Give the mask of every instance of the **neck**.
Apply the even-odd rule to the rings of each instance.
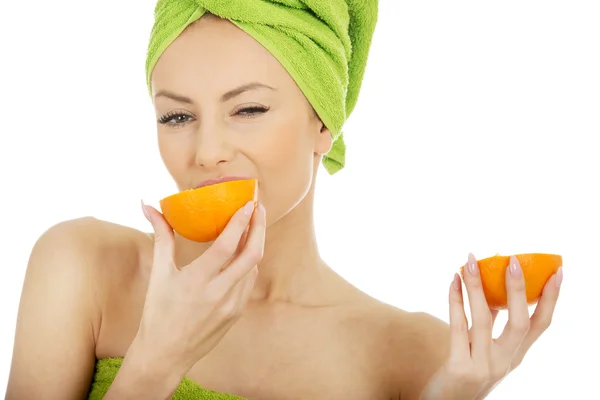
[[[263,259],[259,265],[259,273],[251,300],[282,301],[299,301],[307,296],[317,277],[322,275],[328,269],[319,254],[314,228],[313,217],[312,193],[308,193],[304,200],[284,217],[269,226],[267,230]]]
[[[313,218],[313,191],[311,190],[303,200],[292,210],[278,221],[269,225],[266,233],[263,257],[258,267],[259,272],[250,301],[265,302],[280,302],[303,303],[310,302],[315,290],[315,281],[321,283],[330,270],[321,258],[317,247]],[[202,254],[210,245],[191,242],[176,235],[176,259],[177,265],[185,265]]]

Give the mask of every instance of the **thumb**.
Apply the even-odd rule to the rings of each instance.
[[[168,223],[162,214],[152,206],[146,205],[142,202],[142,210],[145,216],[152,226],[154,231],[154,250],[153,269],[158,268],[163,269],[174,265],[174,235],[172,227]]]

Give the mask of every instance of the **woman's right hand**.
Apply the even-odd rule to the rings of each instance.
[[[235,213],[222,233],[202,255],[184,267],[177,268],[174,261],[174,235],[173,230],[160,212],[150,206],[142,205],[144,213],[155,231],[154,259],[139,329],[132,345],[146,362],[152,365],[166,365],[183,377],[193,365],[215,347],[241,314],[249,299],[258,273],[257,265],[263,254],[266,227],[264,206],[254,207],[254,202],[249,202]]]

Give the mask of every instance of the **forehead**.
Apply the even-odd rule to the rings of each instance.
[[[154,92],[163,88],[193,90],[195,86],[202,87],[205,92],[210,87],[220,89],[246,83],[250,81],[258,81],[277,86],[289,85],[294,82],[281,64],[256,40],[229,21],[208,15],[204,16],[186,29],[180,36],[171,43],[158,60],[152,74],[152,85]]]

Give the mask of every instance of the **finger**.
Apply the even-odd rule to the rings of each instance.
[[[529,314],[526,293],[526,288],[522,270],[519,262],[515,256],[511,256],[509,265],[506,269],[506,283],[508,303],[508,321],[504,330],[496,342],[512,357],[520,345],[529,330],[530,324]]]
[[[231,287],[241,280],[254,266],[258,264],[263,255],[266,227],[266,213],[263,206],[259,205],[252,219],[250,226],[246,245],[240,254],[233,260],[228,268],[223,271],[215,278],[216,284]]]
[[[499,314],[499,311],[495,309],[490,309],[491,319],[492,328],[492,332],[493,332],[493,328],[498,314]],[[471,344],[472,338],[472,329],[469,329],[469,341]]]
[[[249,225],[244,231],[234,253],[225,264],[222,265],[219,271],[219,273],[226,269],[234,258],[241,253],[246,243],[249,229]]]
[[[171,268],[175,269],[174,256],[174,235],[172,227],[168,223],[162,214],[152,206],[146,205],[142,201],[141,203],[143,212],[145,216],[152,225],[154,232],[153,267],[153,271],[157,268]]]
[[[471,346],[472,352],[472,356],[475,362],[484,362],[488,359],[492,338],[492,326],[491,315],[483,290],[480,273],[477,262],[473,254],[469,253],[465,276],[465,285],[467,290],[471,312],[472,326],[471,331],[472,342]]]
[[[235,253],[236,255],[240,253],[244,247],[245,247],[249,231],[249,224],[248,224],[242,235],[241,239],[238,244],[238,246]],[[258,181],[257,180],[256,187],[256,194],[254,200],[254,207],[252,216],[254,216],[254,212],[258,204],[259,189],[258,185]],[[250,222],[251,224],[251,219]]]
[[[253,266],[241,280],[227,290],[223,298],[223,305],[221,306],[227,315],[234,319],[238,317],[243,313],[254,286],[258,272],[257,266]]]
[[[242,308],[244,308],[248,302],[252,293],[258,274],[258,268],[256,264],[240,282],[241,288],[238,296],[238,300]]]
[[[470,347],[468,331],[468,322],[465,314],[462,290],[462,284],[459,276],[455,273],[449,292],[450,342],[450,361],[457,362],[470,358]]]
[[[239,242],[235,252],[235,255],[239,254],[242,251],[246,244],[249,230],[249,225],[244,231]]]
[[[240,254],[246,244],[249,228],[248,226],[244,231],[234,253],[225,264],[222,265],[219,271],[219,273],[226,269],[230,264],[234,258]]]
[[[560,267],[555,275],[552,276],[545,285],[542,293],[531,319],[530,328],[519,349],[517,358],[522,359],[526,353],[533,344],[545,331],[549,327],[551,323],[555,308],[560,292],[560,287],[562,283],[563,275],[562,267]]]
[[[250,201],[233,215],[223,231],[212,244],[204,253],[204,254],[189,264],[188,268],[193,268],[201,264],[200,270],[205,274],[212,276],[216,275],[220,272],[224,265],[228,263],[234,255],[254,212],[254,203]]]
[[[499,312],[499,310],[493,309],[491,310],[490,310],[492,322],[492,330],[495,323],[497,316]]]
[[[251,292],[258,273],[258,266],[254,265],[253,267],[249,269],[245,276],[243,277],[236,283],[226,290],[226,293],[224,297],[231,298],[234,303],[241,302],[244,296],[249,295],[247,292],[249,291]]]
[[[492,332],[493,334],[493,327],[494,327],[497,316],[499,314],[499,310],[494,309],[490,309],[491,318]],[[469,337],[470,343],[472,340],[472,329],[470,329],[469,332]],[[493,338],[492,339],[493,341]]]

